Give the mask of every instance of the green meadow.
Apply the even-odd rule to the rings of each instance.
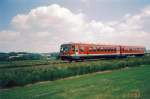
[[[1,99],[149,99],[150,95],[150,76],[149,78],[150,72],[150,65],[139,65],[141,66],[129,68],[131,67],[110,71],[110,70],[102,72],[99,72],[88,74],[62,79],[53,81],[42,82],[34,84],[30,84],[22,87],[16,87],[8,89],[0,89],[0,95]]]

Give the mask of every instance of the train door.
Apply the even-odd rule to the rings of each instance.
[[[84,50],[84,54],[88,55],[89,54],[89,50],[88,46],[83,47],[86,48]]]
[[[78,47],[78,45],[75,45],[75,56],[78,56],[79,52]]]
[[[84,53],[85,55],[85,46],[84,45],[80,45],[78,48],[79,50],[79,54],[83,55]]]
[[[121,50],[119,45],[118,47],[117,45],[116,51],[117,55],[120,55],[120,50]]]

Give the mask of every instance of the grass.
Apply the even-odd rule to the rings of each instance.
[[[70,63],[60,64],[51,64],[47,65],[35,66],[24,67],[24,69],[21,65],[19,68],[6,68],[0,69],[0,86],[1,88],[6,87],[18,86],[22,86],[30,83],[34,83],[40,81],[55,80],[72,76],[85,74],[100,71],[109,70],[118,69],[126,67],[131,67],[138,66],[142,64],[150,64],[150,57],[142,57],[140,58],[129,58],[125,59],[107,60],[96,61],[88,62],[74,63],[68,64]]]
[[[48,60],[44,59],[46,60],[42,59],[44,60],[27,60],[13,61],[0,61],[0,69],[11,68],[17,68],[21,67],[19,68],[24,67],[32,67],[42,65],[47,65],[58,62],[63,62],[60,60]]]
[[[27,85],[27,86],[9,89],[1,89],[0,91],[0,95],[1,99],[51,99],[149,99],[150,95],[149,93],[150,91],[150,86],[149,81],[150,83],[150,76],[149,78],[150,72],[150,65],[141,65],[143,66],[132,68],[124,69],[101,73],[95,73],[79,76],[72,77],[70,78],[53,81],[44,82],[31,85]]]

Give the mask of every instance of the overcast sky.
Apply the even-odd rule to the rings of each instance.
[[[144,46],[148,49],[150,49],[150,0],[0,0],[0,52],[20,51],[33,52],[48,52],[59,51],[59,47],[61,43],[75,42],[90,43],[107,44],[111,44],[136,45],[140,45]]]

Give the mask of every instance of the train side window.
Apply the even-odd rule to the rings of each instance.
[[[115,48],[114,49],[113,47],[112,52],[115,52]]]
[[[115,52],[115,48],[112,48],[112,52]]]
[[[100,46],[98,49],[99,53],[101,50]]]
[[[97,49],[96,48],[95,46],[93,49],[93,50],[95,53]]]
[[[141,51],[146,50],[143,48],[141,48]]]
[[[97,46],[96,51],[99,52],[99,48]]]
[[[114,48],[113,50],[115,53],[116,49],[116,48]]]
[[[105,48],[105,52],[109,51],[108,50],[108,48]]]
[[[134,51],[137,51],[137,48],[134,48]]]
[[[103,52],[106,52],[106,48],[103,48]]]
[[[138,50],[141,51],[140,47]]]
[[[105,52],[106,49],[104,47],[102,51]]]
[[[92,51],[92,47],[90,47],[89,50],[90,53]]]
[[[138,48],[139,51],[142,49]]]
[[[73,46],[71,47],[72,51],[75,51],[75,46]]]
[[[139,48],[139,51],[141,51],[143,50]]]
[[[109,50],[110,49],[106,48],[106,52],[109,52]]]
[[[106,52],[109,52],[109,48],[106,48]]]
[[[108,52],[111,52],[111,48],[108,48]]]
[[[96,51],[99,52],[99,47],[96,47]]]
[[[80,51],[83,52],[84,52],[84,47],[80,47]]]
[[[107,52],[107,48],[106,47],[104,51]]]
[[[106,50],[103,48],[102,51],[103,52]]]
[[[139,51],[142,49],[138,48],[138,52]]]
[[[112,48],[110,48],[109,51],[112,52]]]
[[[112,52],[112,48],[109,48],[109,52]]]
[[[113,48],[110,48],[110,52],[114,51],[113,50]]]
[[[102,48],[102,52],[106,51],[104,50],[106,49]]]
[[[129,51],[129,48],[125,48],[126,51]]]
[[[98,49],[101,51],[103,51],[103,48],[101,47]]]

